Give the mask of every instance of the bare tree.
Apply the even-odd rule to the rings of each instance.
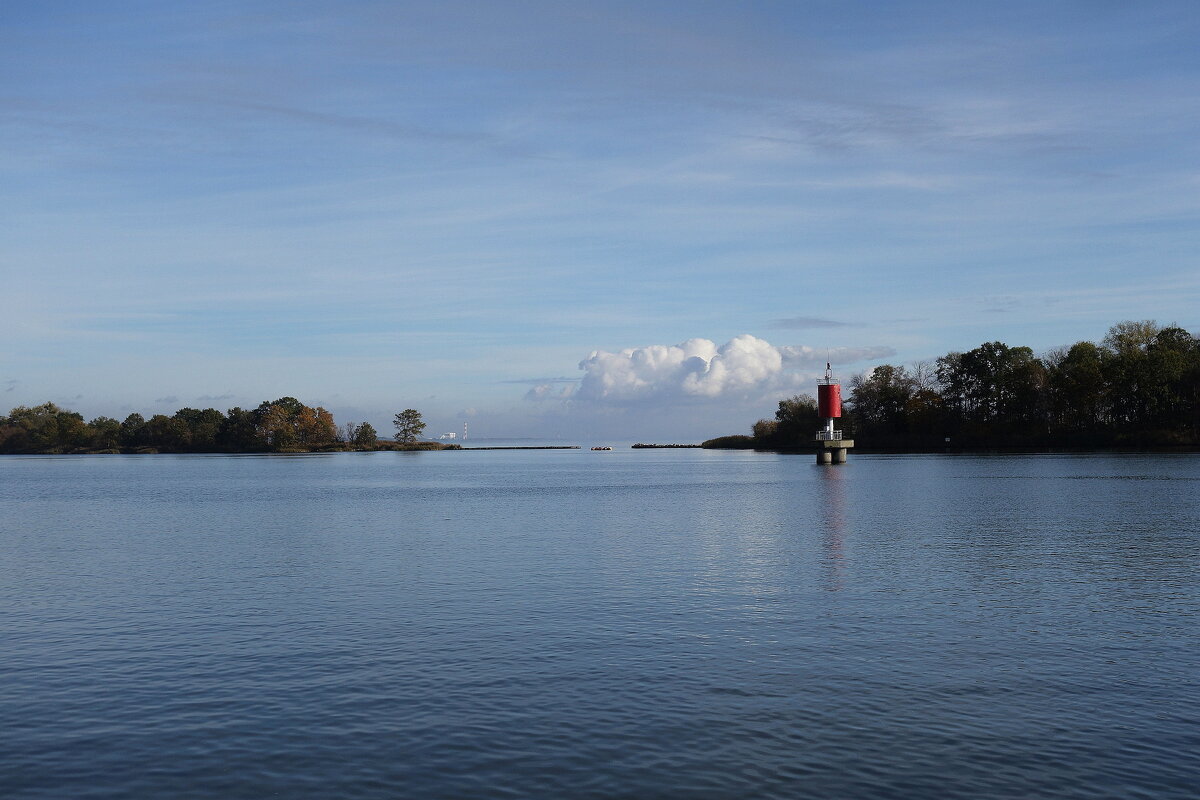
[[[928,360],[913,361],[907,376],[916,391],[934,390],[937,382],[936,363]]]

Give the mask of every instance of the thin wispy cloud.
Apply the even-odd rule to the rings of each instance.
[[[195,398],[194,402],[199,406],[215,406],[235,399],[237,395],[229,393],[218,395],[202,395]]]
[[[564,377],[551,377],[529,378],[509,379],[497,381],[497,383],[504,384],[530,384],[535,385],[559,383],[578,383],[581,379],[577,377]]]
[[[797,330],[853,327],[854,323],[847,322],[818,317],[802,316],[773,319],[770,324],[771,328]]]

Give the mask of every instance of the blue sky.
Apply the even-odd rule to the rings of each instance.
[[[0,7],[0,390],[7,407],[53,400],[91,415],[170,411],[185,405],[246,406],[287,394],[384,428],[394,410],[417,406],[437,430],[457,429],[466,418],[480,435],[696,439],[745,429],[833,357],[845,377],[880,362],[907,363],[997,339],[1041,350],[1101,336],[1114,321],[1151,318],[1200,330],[1200,54],[1200,8],[1193,3],[1092,3],[659,2],[17,3]]]

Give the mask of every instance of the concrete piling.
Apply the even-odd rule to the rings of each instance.
[[[854,441],[847,439],[838,439],[834,440],[824,439],[819,439],[815,441],[817,446],[816,461],[817,465],[847,464],[848,449],[854,447]]]

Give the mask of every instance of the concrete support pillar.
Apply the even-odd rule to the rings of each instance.
[[[818,438],[815,442],[817,448],[816,461],[817,465],[846,464],[848,459],[848,450],[854,446],[854,441],[849,439],[830,440]]]

